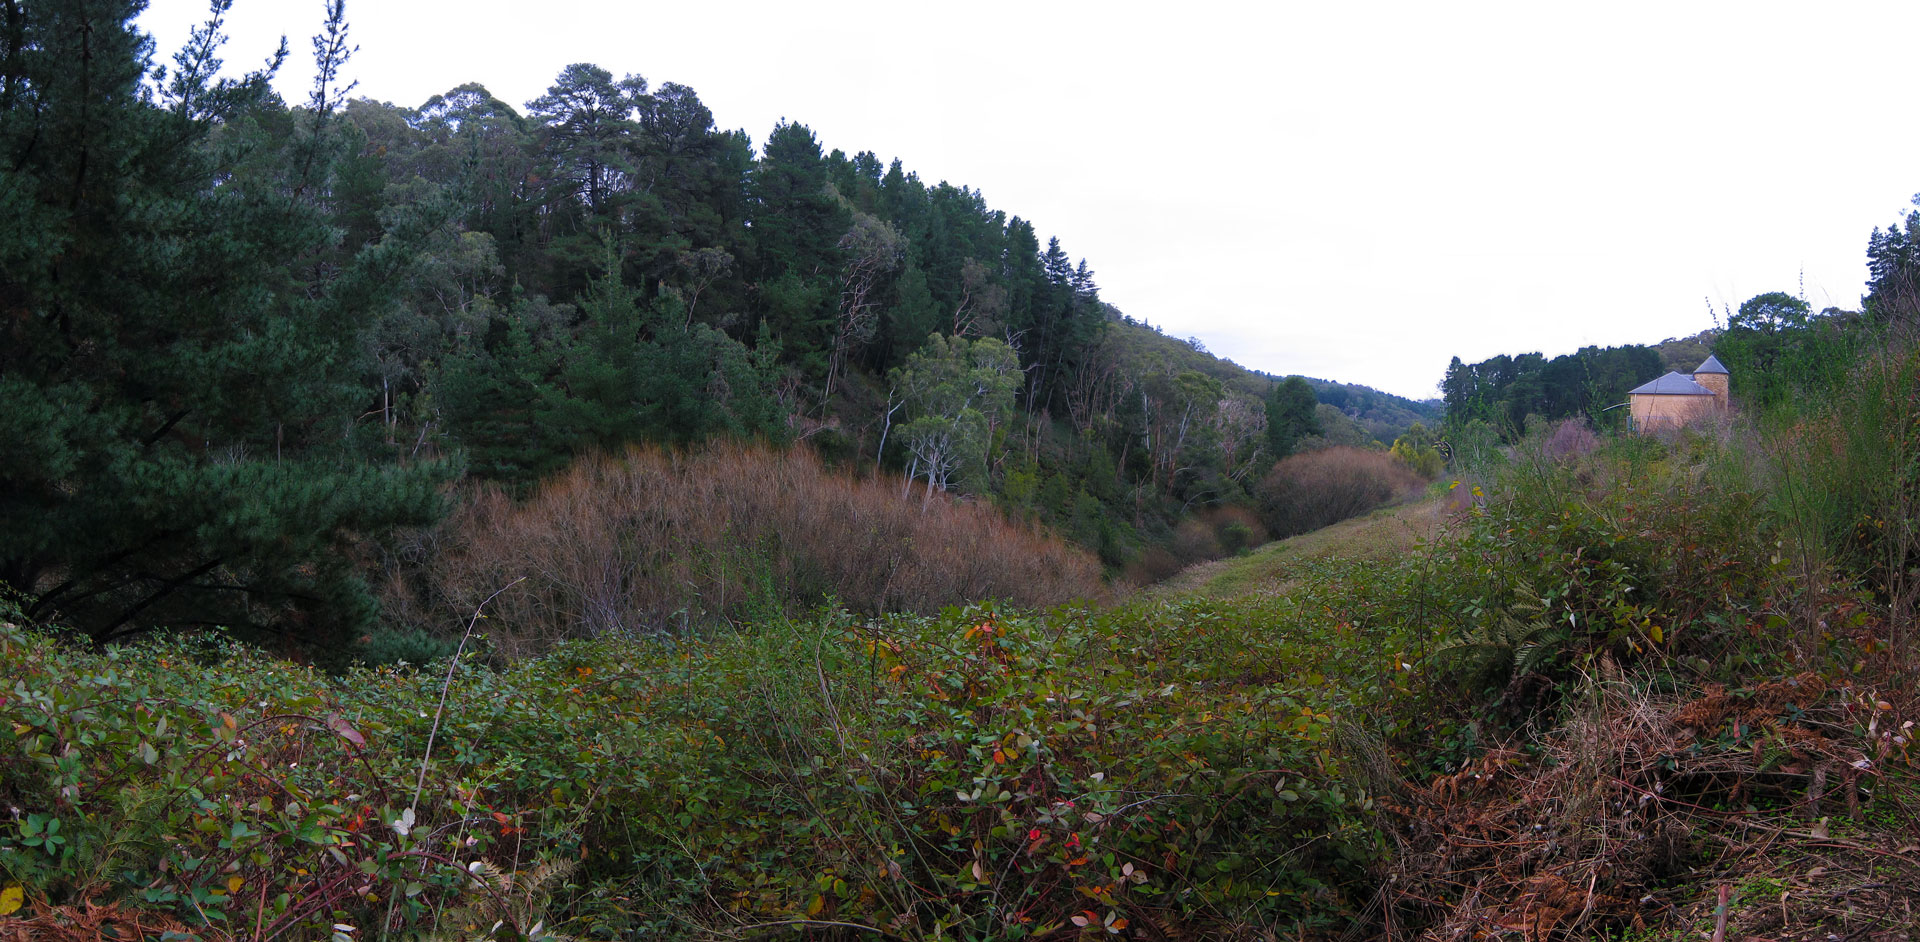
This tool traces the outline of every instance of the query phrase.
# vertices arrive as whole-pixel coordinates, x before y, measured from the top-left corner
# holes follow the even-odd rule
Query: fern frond
[[[1549,628],[1542,623],[1539,630],[1529,633],[1529,639],[1516,648],[1512,675],[1517,677],[1538,671],[1551,665],[1561,657],[1572,634],[1564,628]]]

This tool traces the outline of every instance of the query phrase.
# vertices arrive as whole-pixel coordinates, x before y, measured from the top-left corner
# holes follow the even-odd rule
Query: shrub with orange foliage
[[[592,637],[610,632],[665,633],[717,622],[769,616],[831,598],[854,610],[932,612],[948,605],[991,598],[1036,608],[1104,594],[1097,560],[1039,529],[1010,522],[990,505],[936,496],[924,506],[920,494],[905,496],[897,477],[855,478],[829,470],[809,450],[719,445],[690,454],[638,447],[619,457],[587,457],[543,484],[524,503],[486,485],[469,490],[456,513],[415,545],[414,562],[388,580],[384,599],[390,618],[406,626],[444,631],[491,593],[524,575],[527,579],[487,607],[496,645],[518,654],[564,638]]]
[[[1263,520],[1275,539],[1308,532],[1367,512],[1392,501],[1416,494],[1425,484],[1419,476],[1385,452],[1338,446],[1288,457],[1277,463],[1258,487],[1256,495],[1260,501]]]

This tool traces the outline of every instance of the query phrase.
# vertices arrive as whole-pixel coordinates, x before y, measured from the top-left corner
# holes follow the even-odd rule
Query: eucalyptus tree
[[[993,338],[968,339],[935,334],[891,376],[911,418],[898,430],[910,454],[906,479],[925,478],[928,493],[953,488],[959,481],[983,470],[994,431],[1010,414],[1019,380],[1018,358],[1008,346]]]

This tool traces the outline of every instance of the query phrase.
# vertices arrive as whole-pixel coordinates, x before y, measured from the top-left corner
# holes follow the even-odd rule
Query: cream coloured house
[[[1711,354],[1691,375],[1671,372],[1629,391],[1629,400],[1633,426],[1636,431],[1650,431],[1683,426],[1703,416],[1724,412],[1729,408],[1730,372]]]

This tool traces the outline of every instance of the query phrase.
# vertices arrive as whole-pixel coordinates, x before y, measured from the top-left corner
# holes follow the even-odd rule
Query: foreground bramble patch
[[[0,711],[5,798],[28,811],[0,863],[48,900],[119,899],[236,935],[326,935],[335,923],[399,930],[450,918],[587,935],[678,935],[692,918],[727,925],[813,919],[882,927],[899,934],[1016,937],[1056,931],[1093,906],[1102,933],[1148,923],[1182,931],[1266,921],[1335,925],[1383,845],[1368,823],[1371,801],[1333,743],[1342,716],[1391,687],[1338,683],[1304,669],[1356,626],[1286,600],[1263,609],[1161,604],[1108,613],[1068,610],[1037,616],[977,607],[932,618],[861,619],[839,612],[707,642],[608,641],[560,645],[551,655],[497,668],[471,658],[458,667],[439,711],[444,668],[364,670],[333,678],[224,643],[175,640],[96,655],[13,629],[1,637],[13,682]]]

